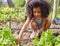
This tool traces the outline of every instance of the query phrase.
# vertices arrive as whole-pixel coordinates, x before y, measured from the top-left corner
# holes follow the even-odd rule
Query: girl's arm
[[[19,36],[16,42],[18,44],[20,41],[24,32],[26,29],[30,21],[30,18],[28,16],[27,19],[21,30],[19,34]]]
[[[47,19],[43,19],[42,27],[40,29],[37,33],[38,37],[39,35],[43,30],[44,32],[44,30],[46,23]]]

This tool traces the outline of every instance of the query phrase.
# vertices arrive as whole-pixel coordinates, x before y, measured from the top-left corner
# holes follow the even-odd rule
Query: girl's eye
[[[33,12],[36,13],[40,14],[40,12]]]
[[[33,13],[38,13],[38,14],[42,11],[35,9],[34,8]]]
[[[35,11],[32,13],[40,13],[40,11],[36,12]]]

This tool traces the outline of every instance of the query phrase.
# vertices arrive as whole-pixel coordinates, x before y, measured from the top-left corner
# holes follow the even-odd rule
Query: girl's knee
[[[50,18],[47,18],[47,24],[51,25],[52,21]]]
[[[45,29],[46,31],[51,25],[51,19],[47,19],[47,21]]]

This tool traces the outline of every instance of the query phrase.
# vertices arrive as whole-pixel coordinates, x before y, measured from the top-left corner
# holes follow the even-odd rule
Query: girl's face
[[[38,17],[36,18],[41,17],[41,8],[39,7],[35,7],[37,8],[33,8],[33,13],[34,17]]]

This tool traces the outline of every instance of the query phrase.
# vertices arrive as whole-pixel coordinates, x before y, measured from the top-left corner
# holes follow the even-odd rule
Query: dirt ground
[[[32,46],[33,44],[32,43],[32,39],[30,39],[30,35],[32,32],[31,28],[28,26],[28,29],[27,27],[26,32],[24,32],[22,41],[20,42],[24,45],[22,46]],[[19,34],[21,28],[23,24],[24,23],[20,23],[12,22],[10,26],[12,27],[10,28],[14,28],[12,31],[13,34]],[[53,34],[57,36],[58,35],[60,34],[60,25],[58,25],[52,24],[50,27],[51,30]],[[0,23],[0,26],[7,27],[9,27],[9,22],[5,23]],[[55,29],[52,29],[53,28]],[[59,29],[56,29],[57,28]]]

